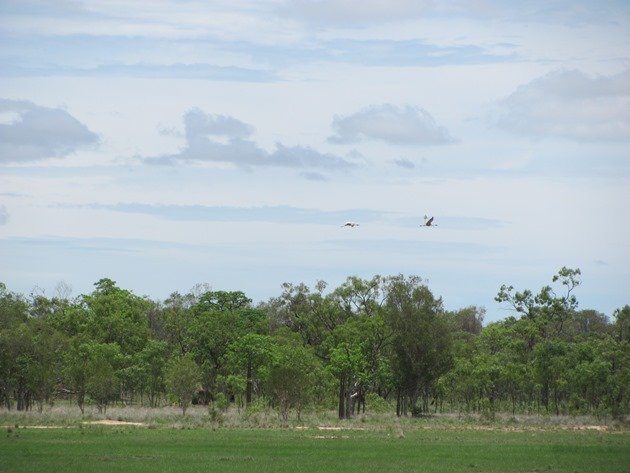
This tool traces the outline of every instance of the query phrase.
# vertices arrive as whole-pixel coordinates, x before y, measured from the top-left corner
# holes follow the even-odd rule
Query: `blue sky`
[[[510,314],[493,299],[502,283],[538,291],[563,266],[582,269],[582,284],[576,293],[581,306],[609,314],[630,301],[630,5],[623,1],[512,1],[240,0],[203,2],[194,0],[0,1],[0,279],[11,290],[27,294],[39,290],[52,297],[61,280],[72,287],[73,295],[90,292],[98,279],[108,277],[135,293],[162,300],[174,291],[186,292],[199,282],[218,290],[243,290],[257,302],[280,294],[282,282],[339,285],[347,276],[420,275],[451,311],[471,305],[486,307],[488,322]],[[424,214],[435,215],[436,228],[420,228]],[[341,228],[347,219],[361,223],[357,228]]]

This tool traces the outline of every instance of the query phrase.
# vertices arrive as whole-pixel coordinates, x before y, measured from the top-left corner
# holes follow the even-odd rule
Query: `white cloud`
[[[320,173],[310,171],[307,171],[300,173],[300,176],[310,181],[323,182],[329,181],[328,180],[328,178]]]
[[[445,128],[437,124],[432,116],[425,110],[419,107],[406,106],[402,108],[389,104],[374,105],[348,116],[334,118],[333,124],[336,134],[328,138],[330,142],[339,144],[354,143],[366,140],[380,140],[390,144],[403,145],[437,145],[453,143],[453,139]]]
[[[508,2],[501,0],[461,1],[438,2],[430,0],[390,0],[386,2],[378,0],[291,0],[283,3],[278,9],[280,13],[299,20],[317,25],[336,26],[342,25],[357,26],[444,17],[457,18],[508,20],[519,22],[545,22],[577,25],[596,22],[606,22],[611,16],[620,17],[628,14],[627,2],[615,1],[593,2],[589,0],[561,0],[551,3],[544,0],[533,0],[526,2]]]
[[[329,154],[323,154],[310,147],[296,146],[286,146],[278,142],[272,152],[267,151],[251,140],[247,139],[254,131],[254,127],[230,116],[207,114],[198,109],[193,109],[184,115],[184,120],[186,143],[185,147],[177,154],[146,158],[146,162],[150,164],[174,164],[184,162],[218,162],[229,163],[241,166],[271,166],[295,168],[311,168],[330,169],[351,168],[354,164],[342,158]]]
[[[405,158],[401,158],[394,160],[394,164],[399,167],[406,169],[413,169],[416,167],[414,163],[410,160]]]
[[[223,136],[234,138],[246,138],[252,135],[254,131],[254,127],[232,117],[221,115],[215,115],[207,114],[197,108],[188,111],[184,116],[184,121],[187,139],[193,139],[198,136],[208,135]]]
[[[8,222],[9,216],[5,206],[0,206],[0,225],[4,225]]]
[[[99,140],[98,136],[67,112],[63,110],[39,106],[27,101],[8,100],[0,99],[0,115],[12,117],[0,123],[0,163],[34,161],[49,158],[66,156],[80,148],[96,144]]]
[[[184,205],[162,204],[148,204],[134,202],[107,204],[90,203],[82,206],[61,204],[52,207],[63,209],[84,208],[142,215],[148,215],[168,220],[186,221],[235,222],[261,222],[291,224],[311,224],[336,225],[343,222],[349,214],[364,222],[373,222],[381,220],[393,214],[392,212],[362,208],[346,209],[333,211],[310,208],[304,208],[285,205],[277,206],[238,207],[226,206]]]
[[[324,24],[353,24],[380,23],[387,21],[406,19],[410,17],[420,17],[432,9],[433,2],[429,0],[392,0],[385,2],[378,0],[299,0],[286,3],[279,8],[280,13],[309,22]]]
[[[630,139],[630,69],[616,75],[593,77],[589,76],[578,70],[562,70],[552,72],[521,86],[513,93],[498,104],[498,109],[493,119],[497,126],[513,133],[536,137],[552,136],[591,141],[626,141]]]

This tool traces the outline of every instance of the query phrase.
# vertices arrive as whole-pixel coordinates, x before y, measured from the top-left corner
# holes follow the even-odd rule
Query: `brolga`
[[[430,226],[436,226],[438,225],[433,223],[434,219],[433,215],[429,218],[426,214],[424,217],[424,224],[420,226],[432,227]]]
[[[342,225],[340,226],[343,227],[355,227],[359,226],[359,224],[354,222],[349,221]]]

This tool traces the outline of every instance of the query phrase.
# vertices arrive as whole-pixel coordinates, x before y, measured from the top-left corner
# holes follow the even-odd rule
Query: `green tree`
[[[16,326],[21,323],[26,321],[28,317],[28,312],[29,306],[27,301],[20,295],[8,291],[4,283],[0,282],[0,330],[5,330]]]
[[[202,370],[202,383],[204,394],[204,401],[207,402],[216,395],[217,380],[219,376],[225,376],[229,374],[227,365],[228,359],[227,355],[231,345],[241,337],[248,333],[264,335],[269,331],[265,311],[250,306],[251,300],[246,298],[242,292],[229,292],[220,291],[204,293],[200,298],[198,303],[192,307],[193,321],[189,329],[193,357]]]
[[[85,381],[85,388],[86,392],[95,402],[100,413],[105,413],[109,402],[115,399],[119,392],[120,382],[116,369],[119,365],[123,356],[117,343],[105,343],[89,342],[85,346],[88,356],[87,375]]]
[[[30,390],[34,399],[37,403],[39,412],[43,411],[44,403],[51,400],[61,376],[63,355],[67,342],[66,338],[43,321],[36,319],[29,321],[32,343],[31,362],[28,367],[28,375]]]
[[[283,284],[283,291],[280,297],[271,300],[264,308],[270,319],[271,329],[275,331],[282,327],[287,327],[301,336],[304,344],[313,347],[319,357],[324,359],[328,356],[322,349],[322,343],[334,330],[338,326],[346,321],[348,314],[331,295],[323,295],[327,285],[324,281],[318,281],[313,292],[304,284],[295,285],[287,283]]]
[[[550,285],[544,286],[536,296],[529,289],[521,292],[514,292],[513,286],[502,285],[495,299],[499,303],[507,303],[517,312],[536,322],[542,339],[563,334],[568,320],[572,320],[578,305],[576,296],[571,292],[582,283],[579,278],[581,274],[580,270],[563,267],[552,277],[552,282],[559,282],[564,288],[564,294],[558,295]]]
[[[85,403],[85,397],[87,393],[87,381],[89,376],[90,364],[90,343],[86,336],[77,336],[71,340],[66,352],[64,355],[63,374],[67,387],[74,393],[77,404],[82,414],[84,413]]]
[[[25,410],[30,408],[32,400],[31,383],[29,377],[29,372],[33,363],[33,355],[34,347],[31,332],[27,323],[21,323],[9,329],[0,330],[0,393],[7,409],[12,409],[14,400],[17,405],[17,410]]]
[[[312,397],[315,384],[318,380],[322,382],[323,376],[321,364],[309,347],[303,346],[300,339],[296,339],[285,332],[275,338],[276,342],[273,346],[273,350],[267,374],[265,384],[272,400],[278,408],[283,421],[287,421],[290,409],[295,408],[299,420],[303,408]]]
[[[348,418],[361,410],[365,411],[367,393],[372,391],[380,395],[386,395],[393,385],[393,376],[388,358],[390,354],[390,330],[386,325],[380,310],[376,310],[371,315],[361,312],[348,318],[344,324],[338,326],[327,338],[323,345],[328,353],[329,371],[337,377],[339,389],[338,396],[338,411],[340,418]]]
[[[616,309],[613,315],[615,319],[614,326],[614,333],[618,340],[625,342],[630,342],[630,305],[626,305],[622,308]]]
[[[184,415],[199,387],[201,379],[201,373],[198,366],[190,355],[185,355],[174,359],[170,362],[166,370],[166,382],[170,393],[177,399],[178,403],[182,410],[182,415]]]
[[[443,311],[441,299],[436,299],[419,277],[414,276],[407,278],[400,276],[391,279],[388,285],[387,299],[384,308],[385,320],[392,333],[393,359],[393,370],[396,378],[397,390],[397,415],[407,414],[407,404],[413,415],[423,412],[428,412],[430,399],[437,380],[451,367],[451,343],[448,320]],[[422,406],[417,405],[418,399],[422,399]]]
[[[141,351],[149,338],[149,331],[146,313],[152,306],[150,302],[133,294],[129,291],[117,287],[115,281],[105,278],[95,283],[96,288],[93,293],[83,298],[90,315],[89,330],[93,339],[102,343],[116,343],[123,354],[133,354]]]
[[[194,316],[192,308],[197,302],[196,298],[190,293],[184,296],[174,291],[165,302],[161,311],[160,330],[164,340],[174,346],[181,355],[191,352],[193,345],[191,329],[194,322]]]
[[[268,363],[272,356],[273,344],[273,340],[270,336],[251,333],[247,333],[233,342],[230,346],[226,356],[228,361],[228,365],[232,372],[243,377],[246,381],[245,398],[246,405],[251,404],[253,389],[255,384],[260,384],[260,369]]]
[[[359,382],[364,373],[366,364],[360,346],[345,341],[341,341],[333,347],[330,353],[329,371],[338,378],[339,386],[338,415],[340,419],[346,419],[351,417],[352,413],[352,389],[354,384]]]
[[[149,340],[141,353],[138,356],[143,371],[142,376],[144,380],[144,387],[149,397],[149,402],[151,406],[156,406],[160,394],[165,392],[165,371],[169,350],[166,342],[155,340]]]

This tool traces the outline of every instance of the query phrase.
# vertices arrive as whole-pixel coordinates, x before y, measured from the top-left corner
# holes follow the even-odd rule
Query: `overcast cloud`
[[[278,142],[272,152],[268,152],[251,140],[246,139],[254,132],[254,127],[230,116],[207,114],[197,108],[187,112],[184,116],[184,121],[186,144],[180,153],[146,158],[146,162],[150,164],[163,164],[174,165],[180,163],[209,162],[220,162],[233,164],[239,166],[271,166],[297,168],[346,169],[353,167],[353,163],[334,155],[321,153],[308,146],[286,146]],[[227,142],[218,141],[210,137],[219,137],[226,138]]]
[[[366,222],[381,220],[393,214],[392,213],[367,209],[344,209],[332,211],[327,211],[311,208],[300,208],[283,205],[282,206],[241,207],[190,205],[160,205],[137,203],[120,203],[116,204],[89,204],[83,207],[127,213],[144,214],[171,220],[207,221],[224,222],[246,222],[251,221],[296,224],[307,224],[334,225],[342,223],[350,217]]]
[[[0,207],[0,225],[4,225],[8,222],[9,216],[9,215],[5,206],[3,205],[1,206]]]
[[[329,281],[331,288],[351,275],[362,277],[403,273],[422,276],[449,311],[472,305],[487,307],[488,322],[508,315],[493,299],[501,283],[537,290],[562,266],[580,268],[584,279],[576,293],[581,307],[611,313],[628,302],[630,213],[630,4],[625,0],[438,1],[392,0],[185,0],[84,1],[0,0],[0,277],[10,290],[28,294],[36,284],[52,294],[60,279],[87,293],[100,278],[109,277],[127,289],[159,299],[204,282],[219,290],[241,290],[257,302],[279,294],[283,282]],[[421,228],[423,214],[435,216],[436,228]],[[341,228],[346,220],[358,221],[358,228]]]
[[[455,142],[445,127],[439,126],[429,112],[419,107],[408,106],[400,107],[389,104],[373,105],[360,111],[345,117],[336,116],[333,121],[333,129],[337,133],[329,138],[330,142],[340,144],[354,143],[366,140],[380,140],[390,144],[401,145],[441,145]]]
[[[610,76],[590,76],[579,70],[561,70],[549,73],[521,86],[509,96],[500,102],[496,122],[499,127],[511,132],[534,137],[561,137],[582,140],[611,140],[630,141],[630,70]]]
[[[98,136],[70,114],[64,110],[39,106],[27,101],[0,99],[0,163],[37,161],[41,159],[63,157],[79,149],[96,144],[99,140]]]

